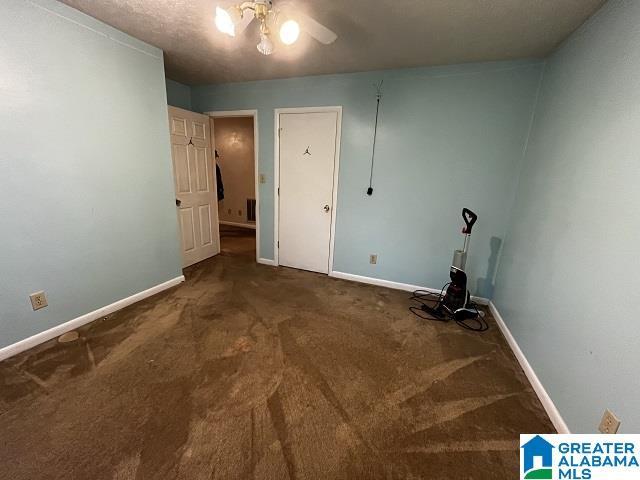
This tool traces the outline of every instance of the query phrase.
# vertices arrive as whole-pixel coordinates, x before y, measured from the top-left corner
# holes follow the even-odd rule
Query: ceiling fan
[[[216,7],[215,25],[221,32],[233,37],[243,32],[255,18],[260,22],[260,41],[257,46],[258,51],[266,56],[274,52],[275,46],[272,37],[274,31],[278,31],[280,40],[285,45],[291,45],[297,41],[301,30],[305,31],[319,42],[327,45],[332,43],[338,38],[335,33],[312,18],[296,9],[289,3],[281,3],[275,9],[272,0],[256,0],[244,2],[224,8],[220,6]]]

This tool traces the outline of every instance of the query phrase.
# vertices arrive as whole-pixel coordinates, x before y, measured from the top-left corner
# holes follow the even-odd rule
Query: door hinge
[[[280,193],[280,189],[278,186],[277,190],[277,194],[279,197]]]
[[[279,240],[277,243],[277,247],[279,248]]]

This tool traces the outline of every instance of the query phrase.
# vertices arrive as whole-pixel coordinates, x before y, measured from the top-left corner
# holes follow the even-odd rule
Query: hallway
[[[251,258],[255,263],[256,255],[256,231],[253,229],[220,224],[220,242],[222,255],[228,255],[245,259]]]

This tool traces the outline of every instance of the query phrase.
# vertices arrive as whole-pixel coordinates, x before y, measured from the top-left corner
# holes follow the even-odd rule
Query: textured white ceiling
[[[383,69],[546,56],[607,0],[290,0],[299,8],[336,32],[340,36],[334,44],[323,46],[305,34],[291,47],[280,46],[270,58],[259,54],[255,47],[258,41],[258,31],[255,21],[240,37],[230,38],[218,32],[213,22],[216,0],[62,0],[63,2],[138,38],[164,50],[167,76],[178,81],[192,85]]]

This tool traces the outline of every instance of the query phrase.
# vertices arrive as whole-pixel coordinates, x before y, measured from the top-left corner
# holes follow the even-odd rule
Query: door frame
[[[274,247],[274,265],[279,266],[279,250],[278,246],[279,238],[279,208],[280,162],[280,144],[279,140],[280,122],[280,114],[293,113],[320,113],[333,112],[337,113],[336,138],[336,146],[334,162],[334,169],[332,191],[332,203],[328,271],[330,275],[333,270],[335,239],[335,229],[337,212],[338,190],[341,138],[342,110],[343,106],[322,106],[318,107],[298,107],[278,108],[274,109]]]
[[[216,111],[203,112],[212,119],[223,117],[253,117],[254,151],[254,194],[256,202],[256,220],[255,224],[256,236],[256,262],[261,264],[260,249],[260,209],[259,186],[259,167],[258,156],[259,148],[258,113],[257,109],[250,109],[246,110]],[[212,126],[211,133],[213,156],[215,160],[215,132],[213,128],[213,122],[210,122]],[[219,218],[217,223],[220,223]]]

